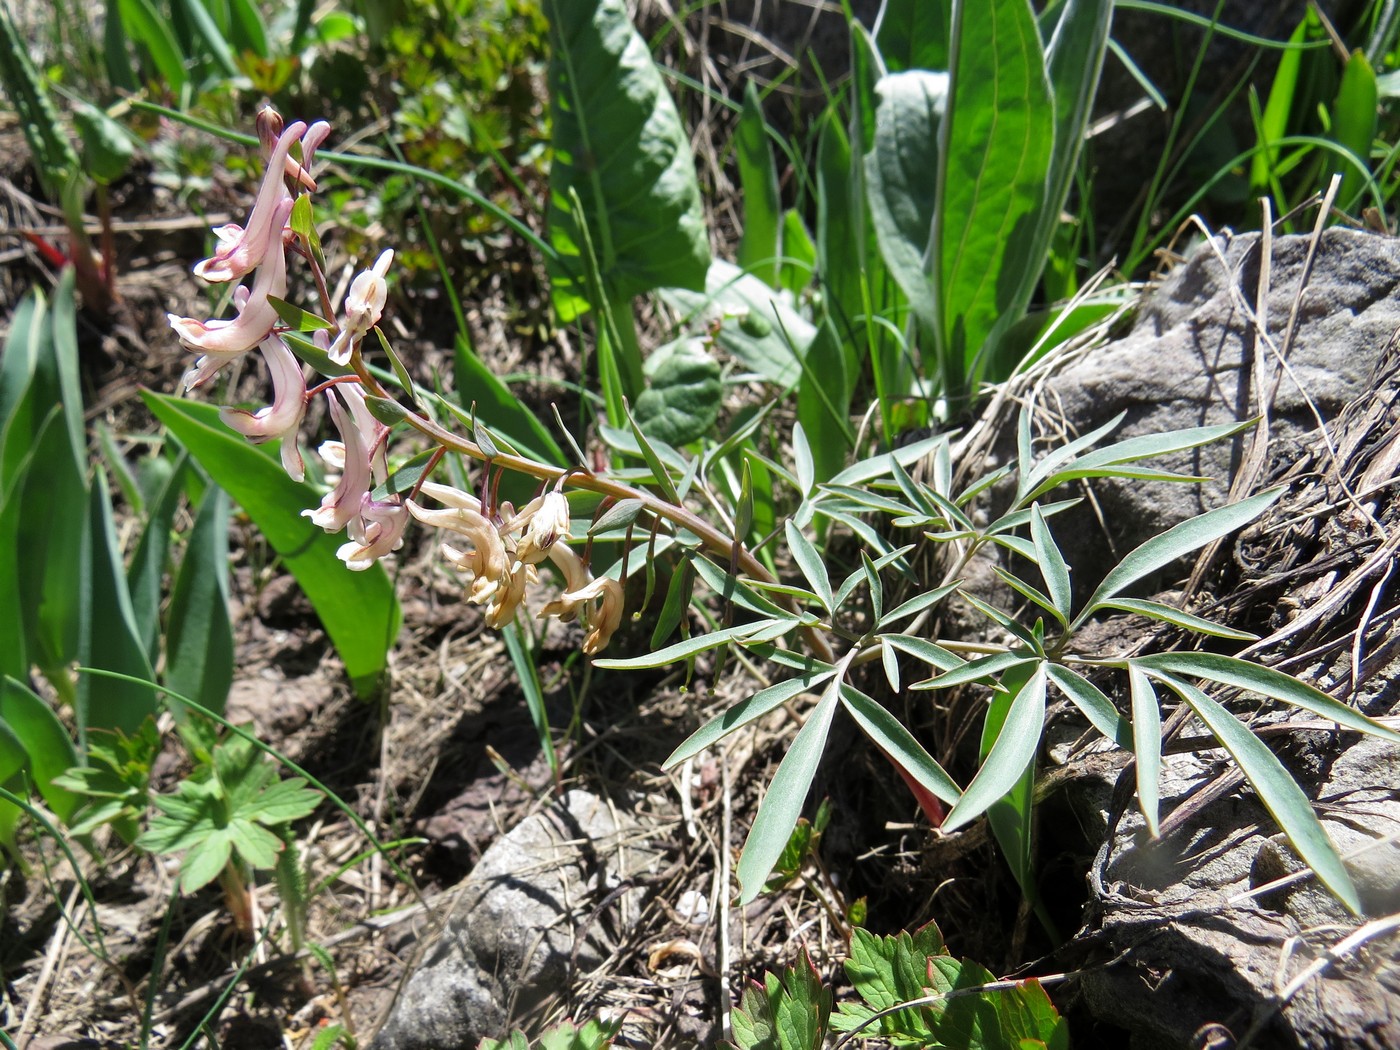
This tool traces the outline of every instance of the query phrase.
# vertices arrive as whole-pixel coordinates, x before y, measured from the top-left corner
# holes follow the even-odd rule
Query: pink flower
[[[306,410],[306,387],[301,364],[280,337],[274,335],[264,340],[259,347],[271,373],[274,387],[274,403],[255,412],[225,407],[220,409],[220,418],[229,427],[243,434],[256,444],[275,438],[282,438],[280,453],[284,468],[294,481],[304,481],[304,465],[297,444],[297,435]]]
[[[349,362],[355,345],[379,322],[386,302],[388,289],[385,277],[394,257],[393,249],[381,253],[373,268],[357,275],[351,285],[345,300],[346,320],[329,351],[330,359],[339,366]]]
[[[361,505],[371,489],[371,474],[369,453],[358,427],[342,407],[332,389],[325,392],[329,402],[332,419],[342,437],[342,443],[328,443],[322,446],[322,456],[329,462],[341,461],[342,474],[334,490],[324,497],[319,507],[301,513],[327,532],[338,532],[360,516]],[[331,446],[329,456],[327,446]]]
[[[410,516],[407,508],[397,501],[375,501],[366,494],[362,499],[358,520],[350,522],[351,541],[338,548],[337,555],[350,570],[361,571],[368,569],[380,558],[403,546],[402,535]]]
[[[194,371],[186,377],[186,388],[199,385],[232,360],[262,342],[278,322],[278,316],[268,297],[284,298],[287,291],[286,260],[280,237],[292,204],[291,198],[285,198],[274,213],[273,221],[278,232],[278,247],[266,265],[260,269],[251,288],[243,301],[235,292],[235,304],[239,311],[235,319],[202,321],[168,314],[168,320],[186,349],[203,354]]]
[[[290,204],[282,211],[283,203],[291,201],[283,180],[292,145],[306,130],[306,124],[298,121],[287,127],[277,139],[261,188],[245,228],[234,223],[214,228],[218,244],[214,255],[193,267],[196,275],[214,283],[221,283],[240,279],[260,265],[275,241],[280,250],[282,230],[290,213]]]

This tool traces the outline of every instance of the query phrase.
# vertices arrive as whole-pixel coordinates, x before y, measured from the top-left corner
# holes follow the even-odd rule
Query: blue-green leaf
[[[951,831],[968,823],[1010,792],[1020,780],[1037,753],[1044,727],[1046,696],[1046,669],[1041,661],[1013,698],[1004,722],[981,768],[946,818],[943,829]]]

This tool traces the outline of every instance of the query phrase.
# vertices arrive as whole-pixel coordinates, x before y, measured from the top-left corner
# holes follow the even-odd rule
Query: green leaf
[[[897,71],[912,69],[934,70],[948,68],[949,0],[887,0],[883,5],[876,41],[881,55],[890,70]]]
[[[1280,53],[1263,115],[1256,125],[1260,149],[1254,154],[1250,169],[1250,187],[1253,195],[1265,195],[1271,190],[1282,147],[1281,140],[1287,135],[1304,54],[1299,46]],[[1318,24],[1317,14],[1309,7],[1289,39],[1289,44],[1300,45],[1309,37],[1310,24]]]
[[[1032,812],[1034,801],[1035,764],[1031,762],[1003,796],[988,807],[987,817],[995,839],[1026,900],[1036,904],[1035,882],[1033,872],[1033,827]],[[1033,674],[1028,666],[1021,666],[1005,674],[993,694],[987,711],[979,744],[979,759],[984,762],[988,759],[997,741],[1006,728],[1005,724],[1014,702],[1013,694],[1023,689]]]
[[[1378,127],[1378,93],[1375,72],[1364,54],[1358,49],[1350,57],[1345,66],[1333,111],[1332,137],[1340,147],[1355,156],[1361,163],[1361,169],[1347,164],[1336,200],[1337,206],[1345,210],[1354,210],[1366,186],[1372,146]]]
[[[1018,650],[996,653],[960,664],[930,680],[913,684],[912,689],[941,689],[976,681],[989,680],[995,675],[1034,661],[1035,657],[1023,651]]]
[[[701,555],[696,555],[691,560],[697,574],[722,601],[732,603],[762,616],[777,618],[791,616],[789,612],[753,591],[748,585]]]
[[[1158,653],[1134,659],[1137,665],[1154,672],[1187,675],[1246,690],[1310,711],[1325,720],[1335,722],[1348,729],[1400,743],[1400,733],[1372,720],[1353,708],[1282,672],[1233,657],[1201,652]]]
[[[549,221],[550,239],[561,259],[551,267],[552,296],[561,319],[567,323],[591,305],[583,286],[582,228],[585,224],[611,299],[627,298],[663,286],[703,289],[709,260],[708,236],[688,136],[645,43],[631,25],[623,0],[545,0],[543,8],[550,22],[551,55],[549,65],[553,143]],[[573,190],[584,207],[582,216],[568,203]]]
[[[1021,778],[1037,753],[1043,731],[1046,699],[1046,664],[1041,660],[1012,701],[1002,728],[977,774],[949,813],[944,824],[944,831],[951,831],[968,823],[1010,792]]]
[[[174,0],[178,10],[182,11],[188,24],[203,43],[206,50],[224,75],[231,78],[237,77],[239,72],[232,50],[203,0]]]
[[[275,443],[253,447],[218,424],[216,408],[163,395],[142,393],[149,408],[177,437],[212,477],[247,512],[306,593],[341,656],[356,692],[364,697],[376,692],[387,665],[387,655],[400,626],[400,609],[386,572],[378,564],[362,572],[349,572],[336,556],[341,538],[326,534],[299,513],[317,502],[310,488],[290,480],[275,459]]]
[[[234,636],[229,614],[228,565],[228,502],[226,493],[216,486],[209,486],[201,503],[172,592],[167,635],[167,659],[164,684],[222,715],[233,679],[234,661]],[[183,718],[184,708],[173,699],[168,702],[176,717]]]
[[[916,315],[930,332],[938,329],[939,301],[931,281],[930,267],[937,262],[932,248],[938,199],[935,178],[939,165],[941,127],[948,100],[949,74],[919,69],[882,76],[875,85],[876,97],[874,138],[864,160],[866,198],[882,257]]]
[[[1116,598],[1102,603],[1101,607],[1139,614],[1177,626],[1200,634],[1236,640],[1255,640],[1257,635],[1226,626],[1156,601],[1137,599]]]
[[[817,705],[808,713],[806,721],[798,732],[768,786],[745,842],[737,872],[741,887],[741,905],[751,903],[760,892],[788,840],[800,814],[826,745],[826,740],[839,704],[841,682],[847,668],[844,662],[838,668]]]
[[[1145,542],[1128,554],[1109,572],[1071,626],[1076,629],[1097,609],[1131,584],[1200,548],[1241,528],[1264,513],[1286,491],[1281,487],[1275,487],[1240,501],[1217,508],[1180,523]]]
[[[84,166],[95,181],[107,185],[121,177],[129,167],[135,151],[132,138],[121,125],[96,106],[83,102],[73,108],[73,119],[83,143]]]
[[[650,384],[637,400],[634,411],[638,426],[649,436],[675,446],[687,445],[712,431],[718,418],[723,394],[720,365],[704,350],[704,341],[694,338],[684,338],[664,345],[652,353],[644,366]]]
[[[182,452],[177,466],[166,475],[156,498],[147,503],[149,511],[144,517],[141,534],[127,569],[127,585],[132,601],[134,620],[152,666],[158,663],[160,652],[162,587],[166,573],[171,533],[184,489],[187,455]],[[168,464],[167,460],[157,457],[156,462]]]
[[[790,553],[817,596],[824,609],[830,612],[833,607],[833,592],[824,561],[813,545],[796,526],[790,518],[785,523],[785,533]]]
[[[21,682],[7,676],[0,683],[0,723],[7,731],[7,738],[17,743],[23,750],[33,783],[51,810],[65,823],[70,820],[80,801],[76,794],[55,782],[68,769],[79,763],[71,737],[48,704]],[[7,772],[0,763],[0,781],[6,780],[13,771]]]
[[[850,412],[855,380],[848,368],[848,355],[829,317],[820,325],[801,362],[802,376],[798,389],[797,418],[809,440],[815,481],[823,483],[842,469],[855,445],[855,435],[851,429]]]
[[[1079,674],[1060,664],[1048,663],[1047,676],[1081,711],[1101,734],[1125,750],[1131,751],[1134,747],[1131,727],[1108,698],[1095,686]]]
[[[1046,202],[1046,185],[1055,137],[1055,113],[1038,28],[1028,0],[987,0],[975,4],[954,0],[950,49],[951,59],[949,96],[940,139],[937,221],[940,366],[946,376],[959,376],[969,391],[976,388],[982,350],[1001,318],[1020,319],[1045,262],[1044,250],[1035,255],[1032,240],[1043,210],[1049,205],[1057,218],[1061,202]],[[950,382],[950,394],[962,394],[964,387]]]
[[[1130,661],[1128,667],[1132,713],[1133,751],[1136,762],[1136,774],[1139,802],[1149,834],[1155,838],[1159,835],[1158,813],[1160,796],[1159,789],[1161,766],[1161,744],[1162,732],[1159,702],[1150,678],[1145,671]]]
[[[963,665],[965,661],[942,647],[926,639],[902,634],[883,634],[879,636],[881,641],[921,660],[938,670],[947,671]]]
[[[776,170],[768,138],[766,123],[754,81],[750,78],[745,85],[743,106],[735,132],[734,144],[743,204],[743,230],[736,254],[738,265],[774,289],[779,287],[780,258],[782,254],[781,204]]]
[[[869,696],[850,686],[843,686],[841,696],[843,705],[860,727],[885,755],[934,796],[951,805],[957,801],[962,793],[957,785],[941,766],[899,721],[885,708]]]
[[[796,299],[803,295],[811,283],[816,271],[816,248],[799,211],[794,208],[784,211],[782,229],[782,263],[779,281],[782,287]]]
[[[99,466],[92,481],[88,501],[88,519],[79,560],[80,595],[77,657],[81,665],[122,673],[143,680],[139,683],[81,675],[77,683],[76,712],[82,741],[89,728],[115,728],[131,734],[159,710],[154,687],[155,677],[135,622],[113,520],[105,474]]]
[[[1344,865],[1313,811],[1310,801],[1278,759],[1260,739],[1219,704],[1198,688],[1152,668],[1153,675],[1179,695],[1192,709],[1215,738],[1224,746],[1304,861],[1311,866],[1321,880],[1353,914],[1361,914],[1360,900]]]
[[[268,302],[274,309],[281,323],[294,332],[301,333],[313,332],[321,330],[330,330],[335,327],[330,321],[282,299],[269,295]],[[306,196],[298,200],[308,200]]]
[[[188,83],[188,75],[185,69],[182,53],[169,21],[158,12],[152,0],[118,0],[117,6],[120,14],[120,21],[128,38],[149,56],[160,81],[167,85],[172,94],[179,98]]]
[[[601,668],[624,670],[661,667],[732,642],[759,635],[771,627],[780,627],[785,631],[797,626],[798,621],[794,618],[786,620],[762,620],[721,629],[689,638],[648,654],[628,659],[599,659],[594,661],[594,665]]]
[[[671,475],[663,458],[663,452],[673,452],[667,459],[674,461],[677,457],[667,443],[658,439],[655,446],[642,430],[633,414],[627,410],[627,420],[630,425],[637,448],[650,471],[653,479],[664,496],[672,503],[679,503],[680,499],[675,482]],[[656,446],[660,446],[660,452]]]
[[[1042,574],[1054,611],[1059,614],[1062,623],[1067,621],[1072,611],[1072,592],[1069,567],[1054,540],[1039,506],[1034,505],[1031,514],[1031,535],[1037,556],[1037,564]]]

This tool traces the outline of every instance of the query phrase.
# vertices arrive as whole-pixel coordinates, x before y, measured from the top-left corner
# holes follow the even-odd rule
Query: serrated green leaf
[[[214,880],[229,862],[233,843],[233,834],[230,828],[216,829],[192,847],[181,860],[179,885],[183,894],[188,895]]]

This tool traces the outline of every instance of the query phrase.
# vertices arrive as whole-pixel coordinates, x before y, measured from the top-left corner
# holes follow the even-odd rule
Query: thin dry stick
[[[65,951],[71,932],[69,923],[61,922],[56,924],[54,932],[45,953],[44,961],[26,1005],[19,1029],[15,1037],[16,1045],[23,1050],[29,1039],[31,1024],[35,1021],[39,1004],[45,999],[49,983],[52,979],[60,957]],[[80,892],[81,882],[75,882],[63,910],[64,915],[72,914]]]

